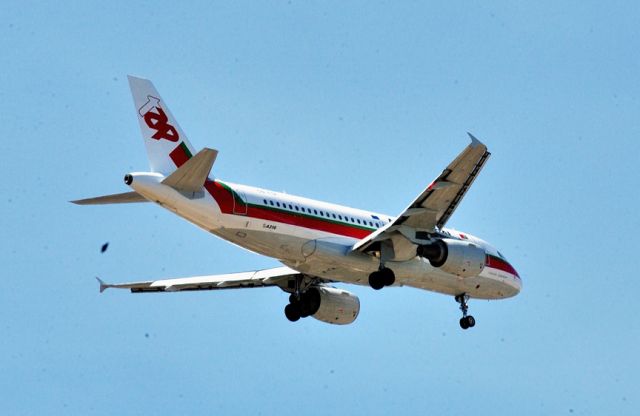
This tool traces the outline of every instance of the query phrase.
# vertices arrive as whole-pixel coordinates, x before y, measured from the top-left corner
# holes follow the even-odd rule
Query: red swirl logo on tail
[[[148,101],[139,109],[139,113],[148,127],[156,131],[151,137],[152,138],[158,140],[164,139],[173,142],[177,142],[180,138],[180,137],[176,129],[168,121],[168,117],[164,111],[160,106],[160,100],[156,97],[148,96]]]

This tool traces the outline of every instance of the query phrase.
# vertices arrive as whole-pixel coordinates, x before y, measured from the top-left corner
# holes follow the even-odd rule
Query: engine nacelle
[[[428,259],[433,267],[437,267],[449,273],[464,277],[469,277],[476,276],[481,273],[485,266],[486,262],[486,253],[484,249],[470,242],[451,239],[442,239],[428,245],[418,246],[417,255]]]
[[[320,296],[320,304],[318,309],[312,316],[316,319],[330,324],[345,325],[354,322],[359,313],[360,307],[359,298],[353,294],[347,291],[330,287],[319,286],[309,289],[309,291],[317,291]]]

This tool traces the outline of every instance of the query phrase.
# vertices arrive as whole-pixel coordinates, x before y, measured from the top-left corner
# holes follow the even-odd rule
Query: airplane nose
[[[517,275],[513,277],[516,284],[518,292],[519,293],[522,289],[522,282],[521,278]]]
[[[511,269],[510,274],[511,272],[513,283],[513,285],[516,290],[516,294],[520,293],[522,289],[523,285],[522,284],[522,280],[519,274],[513,266],[509,264],[509,265]]]
[[[516,270],[510,263],[507,263],[509,271],[518,281],[520,278],[519,274]]]
[[[495,269],[503,273],[504,283],[510,288],[506,291],[510,293],[507,297],[517,295],[522,289],[522,280],[519,274],[516,270],[507,260],[502,257],[492,256],[488,255],[486,261],[486,266]]]
[[[518,273],[512,265],[503,258],[498,257],[489,255],[487,255],[486,260],[486,266],[505,272],[513,276],[518,279],[521,279]]]

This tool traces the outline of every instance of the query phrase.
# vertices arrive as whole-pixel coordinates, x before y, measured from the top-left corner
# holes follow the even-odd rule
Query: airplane
[[[444,227],[491,155],[486,146],[468,132],[471,142],[397,217],[229,182],[213,177],[211,171],[219,151],[209,148],[196,151],[152,83],[146,79],[129,75],[128,79],[140,128],[150,164],[150,171],[126,173],[124,183],[132,189],[128,192],[72,201],[80,205],[93,205],[153,202],[220,238],[256,253],[276,259],[283,266],[268,269],[237,273],[108,284],[98,278],[100,293],[109,288],[129,289],[132,293],[214,290],[240,288],[277,287],[290,294],[284,312],[287,319],[293,322],[310,316],[326,323],[344,325],[355,321],[360,311],[360,302],[357,296],[333,285],[339,283],[367,285],[376,290],[391,286],[407,286],[453,296],[461,311],[460,327],[465,330],[476,325],[475,318],[468,313],[468,299],[502,299],[517,296],[523,285],[517,271],[493,245],[471,234]]]

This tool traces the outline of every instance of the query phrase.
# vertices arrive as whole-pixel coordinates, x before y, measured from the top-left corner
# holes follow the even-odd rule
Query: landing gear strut
[[[370,274],[369,279],[369,283],[372,288],[376,290],[380,290],[385,286],[392,286],[395,282],[395,275],[393,271],[388,268],[384,267]]]
[[[469,296],[465,294],[461,294],[456,296],[455,297],[456,302],[460,304],[460,309],[463,315],[459,322],[461,328],[465,330],[471,328],[475,326],[475,319],[472,315],[467,315],[468,311],[468,307],[467,303],[469,299]]]

